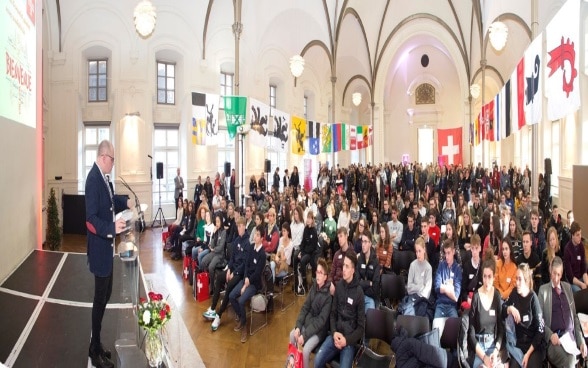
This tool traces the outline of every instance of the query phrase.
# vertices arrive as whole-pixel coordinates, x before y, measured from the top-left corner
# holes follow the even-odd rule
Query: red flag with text
[[[449,165],[458,165],[463,163],[462,127],[457,128],[447,129],[437,129],[438,139],[438,151],[439,161]]]

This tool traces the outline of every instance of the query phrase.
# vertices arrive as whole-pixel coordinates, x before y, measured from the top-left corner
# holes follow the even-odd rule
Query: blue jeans
[[[324,368],[326,364],[331,361],[339,355],[339,362],[341,368],[351,368],[355,354],[355,347],[352,345],[348,345],[340,350],[335,346],[334,341],[332,335],[329,335],[323,343],[315,357],[315,361],[314,368]]]
[[[445,317],[458,317],[456,306],[452,304],[436,304],[434,318]]]
[[[493,336],[490,340],[486,340],[483,338],[478,338],[478,336],[476,336],[478,343],[486,355],[490,356],[494,351],[495,349],[495,345]],[[476,354],[474,362],[473,367],[478,367],[483,364],[483,362]]]
[[[515,327],[514,319],[510,314],[505,321],[506,339],[506,343],[507,350],[511,358],[516,361],[518,365],[522,367],[522,363],[524,356],[524,354],[522,350],[516,346],[517,342]]]
[[[581,290],[582,289],[578,286],[574,284],[570,284],[571,286],[572,292],[575,293]]]
[[[206,256],[209,252],[210,254],[210,249],[206,248],[208,249],[205,249],[197,255],[198,261],[198,266],[200,269],[200,266],[205,255]]]
[[[364,295],[364,301],[365,311],[367,314],[367,310],[370,309],[375,309],[375,302],[373,298],[369,297]]]
[[[239,318],[240,323],[244,326],[246,322],[246,318],[245,303],[254,296],[257,292],[256,286],[250,284],[241,295],[241,290],[244,284],[244,280],[241,280],[234,288],[230,293],[229,300],[233,309]]]

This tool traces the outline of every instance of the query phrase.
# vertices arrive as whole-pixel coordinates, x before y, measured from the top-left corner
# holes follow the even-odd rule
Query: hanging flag
[[[492,100],[484,106],[483,109],[483,114],[484,120],[482,130],[482,140],[494,141],[494,125],[495,119],[494,112],[494,100]]]
[[[525,121],[530,125],[540,122],[542,118],[542,107],[541,76],[542,35],[541,33],[530,45],[526,51],[524,58],[525,62],[524,66],[525,84]]]
[[[287,143],[289,134],[290,114],[274,109],[272,119],[270,119],[268,139],[267,146],[277,151],[286,152]]]
[[[369,144],[369,126],[365,125],[362,127],[363,141],[363,146],[364,148],[368,148]]]
[[[308,133],[309,141],[309,151],[311,155],[318,155],[320,152],[320,143],[321,123],[314,121],[309,121],[309,126],[308,124],[309,129]]]
[[[367,145],[372,146],[374,143],[374,137],[373,126],[369,126],[368,131],[369,132],[368,134],[369,144]]]
[[[291,143],[291,153],[298,155],[303,155],[306,153],[304,147],[304,142],[306,138],[306,120],[300,117],[292,116]]]
[[[332,142],[333,152],[337,152],[341,151],[341,141],[342,137],[341,130],[341,124],[337,123],[331,125],[332,133]]]
[[[228,133],[230,138],[233,139],[237,133],[237,127],[241,125],[245,124],[246,120],[247,104],[247,98],[240,96],[224,96],[224,109],[226,118],[227,126]]]
[[[524,93],[525,89],[524,78],[524,59],[521,59],[518,64],[510,79],[512,81],[511,86],[511,112],[513,121],[512,122],[512,132],[520,130],[526,123],[524,111]]]
[[[580,48],[579,25],[580,4],[578,0],[567,0],[547,26],[546,31],[546,50],[547,54],[545,72],[545,96],[547,100],[547,114],[550,121],[562,118],[579,109],[581,100],[579,84],[579,62]]]
[[[356,129],[357,127],[353,125],[350,125],[350,132],[349,136],[350,142],[350,150],[356,150],[357,148],[356,133]]]
[[[324,153],[328,153],[332,152],[332,137],[331,124],[325,123],[321,123],[321,152]]]
[[[250,106],[249,110],[251,111],[250,119],[250,131],[248,136],[250,144],[262,147],[266,147],[270,144],[268,137],[270,113],[270,106],[254,99],[250,99]]]
[[[349,150],[350,143],[349,142],[349,124],[342,123],[341,132],[342,137],[341,144],[341,151],[345,151]]]
[[[478,114],[474,122],[474,145],[476,146],[480,144],[480,114]]]
[[[356,128],[356,132],[357,148],[358,150],[364,148],[363,131],[363,127],[362,125],[358,125]]]
[[[191,131],[192,143],[196,145],[206,145],[206,94],[193,92],[192,95],[192,118]]]
[[[505,118],[504,123],[505,131],[504,138],[511,136],[511,81],[509,80],[504,87],[504,114]]]
[[[491,140],[495,141],[499,141],[500,139],[500,135],[501,123],[500,119],[501,115],[500,96],[500,94],[497,94],[494,99],[494,123],[493,136]]]
[[[462,156],[463,158],[462,141],[462,127],[449,129],[437,129],[438,139],[438,150],[439,162],[450,165],[459,165],[463,163]]]

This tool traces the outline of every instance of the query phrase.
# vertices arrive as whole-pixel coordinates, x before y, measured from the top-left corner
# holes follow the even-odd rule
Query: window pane
[[[105,101],[107,100],[106,95],[106,88],[99,88],[98,91],[98,100],[101,101]]]
[[[106,74],[107,66],[107,62],[104,60],[99,62],[99,73],[104,74]]]
[[[97,75],[90,75],[89,78],[89,86],[92,87],[96,87],[97,85]]]
[[[165,97],[166,95],[165,90],[158,90],[158,103],[165,103]]]
[[[171,130],[167,130],[167,145],[169,146],[173,146],[177,147],[179,144],[179,134],[178,130],[173,130],[169,129]]]
[[[94,74],[97,73],[97,62],[95,61],[89,61],[89,72],[90,74]]]
[[[164,130],[159,129],[155,129],[154,134],[154,146],[157,147],[165,146],[166,142],[166,131]],[[161,160],[161,157],[156,157],[156,160]]]
[[[175,96],[174,91],[168,91],[167,94],[167,103],[174,104],[175,102]]]
[[[158,63],[157,66],[157,75],[160,76],[165,76],[165,65],[161,63]]]
[[[87,151],[86,149],[85,162],[85,166],[92,166],[96,158],[97,151],[95,150],[88,149]]]
[[[160,89],[165,89],[165,82],[166,78],[162,77],[158,77],[157,80],[157,88]]]
[[[168,90],[174,90],[175,88],[175,79],[173,78],[169,78],[168,76],[167,81],[167,86],[166,86]]]
[[[98,85],[101,87],[105,87],[106,85],[106,75],[102,74],[100,74],[98,78]]]
[[[89,101],[96,101],[97,99],[97,90],[94,88],[90,88],[89,91],[89,98],[88,96]]]
[[[227,76],[226,81],[226,85],[230,87],[232,91],[233,80],[233,76],[234,75],[230,74],[225,75]]]
[[[86,129],[85,127],[85,144],[88,145],[95,145],[98,143],[96,139],[97,135],[97,133],[96,128],[91,128],[87,127]]]
[[[169,64],[171,65],[167,65],[167,76],[170,77],[174,77],[175,75],[175,65]]]
[[[98,131],[98,142],[96,143],[99,143],[104,140],[107,139],[109,139],[109,128],[99,128]]]

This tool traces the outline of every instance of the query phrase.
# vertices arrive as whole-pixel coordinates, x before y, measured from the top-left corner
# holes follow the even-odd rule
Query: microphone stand
[[[123,185],[134,195],[135,201],[135,205],[138,215],[138,225],[139,229],[137,229],[140,233],[144,231],[145,227],[144,214],[141,208],[140,203],[140,202],[137,195],[131,188],[128,184],[122,177],[123,176],[119,176]]]

